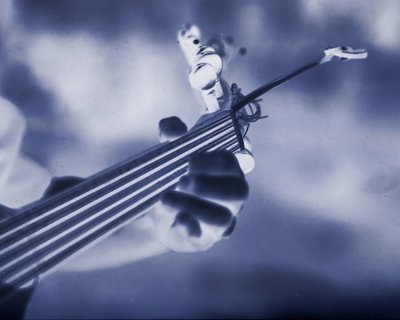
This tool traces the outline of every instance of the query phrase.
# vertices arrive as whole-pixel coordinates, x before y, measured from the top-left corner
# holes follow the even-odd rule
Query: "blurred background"
[[[91,272],[56,272],[40,284],[28,311],[27,318],[182,318],[329,317],[398,318],[400,289],[400,209],[400,2],[395,0],[325,1],[321,0],[289,1],[124,1],[120,0],[58,1],[1,1],[0,66],[1,95],[16,105],[26,118],[26,131],[22,146],[23,155],[56,176],[69,175],[87,176],[156,144],[158,140],[158,120],[171,115],[180,116],[190,127],[199,116],[201,108],[187,79],[186,61],[176,42],[176,31],[185,23],[195,23],[201,28],[204,41],[218,34],[233,43],[223,76],[229,83],[236,82],[246,92],[321,55],[325,47],[346,45],[369,50],[368,60],[330,63],[307,73],[263,97],[262,108],[269,118],[253,124],[249,131],[257,167],[248,176],[250,195],[233,235],[207,252],[198,254],[167,254],[115,269]]]

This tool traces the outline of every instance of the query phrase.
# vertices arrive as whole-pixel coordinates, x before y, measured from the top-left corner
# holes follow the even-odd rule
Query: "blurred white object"
[[[235,155],[244,174],[247,174],[254,170],[255,164],[255,160],[252,153],[252,147],[250,141],[248,137],[243,138],[244,143],[244,147],[246,147],[238,153],[235,154]]]
[[[197,59],[195,64],[210,64],[214,68],[216,73],[219,75],[221,74],[223,68],[223,64],[222,59],[216,52],[215,49],[210,46],[200,46],[200,47],[196,55]]]
[[[201,34],[199,29],[197,26],[186,24],[178,33],[178,41],[189,65],[190,70],[189,79],[192,87],[200,92],[206,105],[207,112],[211,113],[219,110],[219,106],[218,99],[223,96],[223,90],[220,83],[219,78],[223,68],[222,59],[211,46],[201,46]]]
[[[21,146],[26,124],[23,116],[12,103],[0,97],[0,108],[1,112],[0,125],[0,203],[9,207],[18,208],[41,197],[50,180],[50,173],[44,168],[32,160],[23,156],[20,152]]]
[[[213,112],[219,109],[218,99],[216,94],[215,87],[218,87],[219,80],[214,68],[209,64],[197,64],[191,71],[189,76],[189,80],[192,87],[200,91],[207,108],[208,112]]]
[[[199,28],[194,25],[186,24],[178,32],[178,41],[188,63],[190,68],[189,79],[191,86],[196,90],[200,91],[206,106],[206,113],[212,113],[217,111],[221,108],[219,107],[231,103],[228,101],[232,96],[230,93],[230,87],[225,81],[220,79],[223,67],[222,57],[217,53],[213,47],[201,45],[201,33]],[[256,165],[251,150],[251,145],[247,136],[244,140],[245,148],[240,152],[235,154],[242,170],[246,174],[252,171]],[[226,86],[224,93],[223,84]]]
[[[350,47],[344,46],[340,46],[342,47],[329,48],[323,51],[325,55],[321,61],[321,63],[324,63],[332,60],[336,58],[343,60],[345,60],[366,59],[368,55],[367,51],[364,49],[354,49]]]

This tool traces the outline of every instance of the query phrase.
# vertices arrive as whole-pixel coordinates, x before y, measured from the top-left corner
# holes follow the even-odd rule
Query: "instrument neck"
[[[228,110],[216,114],[177,140],[162,144],[138,156],[90,177],[80,184],[53,197],[36,202],[24,209],[21,213],[0,225],[0,281],[14,286],[21,286],[49,270],[72,255],[136,218],[141,216],[160,199],[164,192],[175,187],[180,177],[186,173],[189,159],[196,154],[213,150],[224,149],[236,152],[242,148],[242,137],[234,114]]]

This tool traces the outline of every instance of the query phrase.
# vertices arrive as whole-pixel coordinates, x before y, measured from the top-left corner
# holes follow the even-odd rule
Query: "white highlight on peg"
[[[366,59],[368,56],[368,52],[364,49],[354,49],[350,47],[346,46],[340,46],[342,47],[329,48],[325,50],[324,51],[324,56],[321,61],[321,64],[327,62],[328,62],[336,58],[343,60],[345,60]]]
[[[217,97],[215,88],[220,86],[218,76],[213,67],[209,64],[197,64],[191,71],[189,76],[189,80],[192,87],[200,91],[207,107],[207,112],[213,112],[219,110],[218,97]]]
[[[253,156],[252,151],[251,143],[248,137],[247,136],[243,138],[244,145],[244,149],[237,153],[235,155],[244,174],[247,174],[254,170],[255,164],[255,160]]]

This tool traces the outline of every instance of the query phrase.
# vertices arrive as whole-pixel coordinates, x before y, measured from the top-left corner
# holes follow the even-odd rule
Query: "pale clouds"
[[[39,34],[28,39],[27,56],[33,71],[42,85],[56,96],[56,109],[59,115],[59,129],[76,138],[77,149],[101,149],[122,141],[149,139],[156,143],[158,134],[158,122],[161,118],[177,114],[190,125],[194,123],[201,110],[196,104],[186,77],[186,67],[183,57],[172,36],[170,42],[161,49],[158,44],[136,34],[110,43],[83,33],[69,36],[58,36],[50,34]],[[63,166],[64,172],[59,172],[60,168],[54,167],[53,171],[59,174],[65,174],[70,170],[74,170],[75,163],[72,159],[70,165]],[[77,172],[86,175],[93,172],[88,168]],[[92,163],[91,168],[102,168],[105,164],[98,159],[101,163],[97,166]]]
[[[265,198],[272,199],[296,209],[299,215],[310,215],[315,217],[349,224],[361,234],[360,239],[364,244],[358,253],[354,252],[355,256],[366,254],[366,260],[379,271],[388,274],[395,271],[400,265],[400,258],[389,255],[400,239],[398,229],[400,218],[398,213],[400,193],[399,166],[400,162],[399,133],[395,128],[374,127],[359,121],[352,110],[352,105],[357,102],[357,97],[349,98],[341,89],[335,101],[326,102],[335,106],[320,110],[311,109],[302,95],[292,94],[279,95],[270,100],[268,111],[270,118],[264,122],[255,124],[250,132],[253,139],[255,157],[259,162],[250,180],[261,190]],[[366,238],[375,239],[372,245]],[[389,256],[391,260],[390,264],[386,263]],[[345,81],[343,88],[347,86]]]
[[[305,14],[312,21],[323,25],[327,18],[334,16],[339,17],[349,17],[354,20],[359,22],[363,27],[363,31],[371,43],[384,50],[397,51],[400,49],[400,2],[396,0],[375,1],[371,0],[364,0],[350,1],[342,0],[338,1],[316,0],[307,0],[302,2]]]

